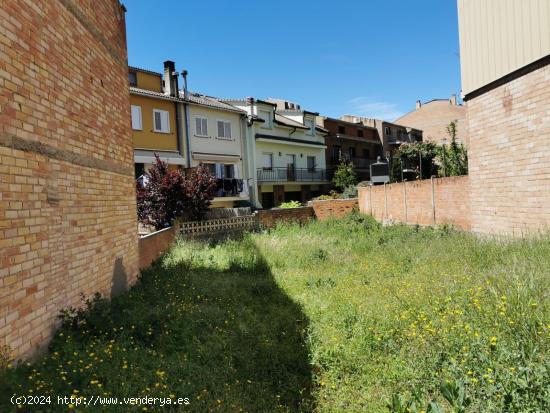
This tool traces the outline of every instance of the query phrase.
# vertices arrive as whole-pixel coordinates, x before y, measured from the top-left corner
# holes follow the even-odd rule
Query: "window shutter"
[[[162,131],[167,133],[170,132],[169,116],[169,112],[167,111],[163,111],[162,113],[161,111],[162,125]]]
[[[202,118],[201,121],[202,127],[201,129],[204,136],[208,135],[207,120],[206,118]]]
[[[231,139],[231,123],[229,122],[224,122],[224,134],[225,138]]]
[[[142,107],[138,106],[132,105],[131,107],[131,111],[132,129],[137,130],[142,130],[141,108]]]
[[[157,111],[155,111],[154,114],[154,127],[155,131],[162,131],[162,124],[161,113]]]
[[[202,130],[202,126],[201,119],[199,118],[195,118],[195,133],[198,135],[203,135]]]
[[[218,135],[218,137],[225,137],[224,132],[224,122],[222,121],[217,121]]]

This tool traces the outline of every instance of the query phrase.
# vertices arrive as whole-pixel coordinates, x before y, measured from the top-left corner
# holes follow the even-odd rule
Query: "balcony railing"
[[[329,180],[329,172],[325,169],[290,168],[272,168],[268,169],[264,168],[257,168],[257,178],[258,182],[321,182]]]
[[[376,159],[365,158],[355,157],[350,157],[346,155],[346,156],[337,157],[337,156],[332,157],[332,160],[333,164],[338,164],[342,158],[348,162],[351,161],[356,168],[367,168],[372,164],[376,162]]]

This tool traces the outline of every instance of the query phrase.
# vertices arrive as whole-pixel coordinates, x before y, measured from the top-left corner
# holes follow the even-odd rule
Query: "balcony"
[[[258,182],[324,182],[329,180],[328,171],[324,169],[291,168],[270,168],[272,169],[257,168],[257,178]]]
[[[216,190],[214,195],[216,198],[235,197],[239,197],[243,191],[244,187],[244,182],[242,179],[238,179],[218,178],[217,183]]]
[[[350,157],[346,155],[347,156],[337,157],[335,156],[331,158],[334,165],[336,165],[340,163],[340,159],[343,159],[348,162],[352,162],[355,168],[369,168],[371,164],[375,163],[377,161],[376,159],[368,158],[352,157],[351,159]]]

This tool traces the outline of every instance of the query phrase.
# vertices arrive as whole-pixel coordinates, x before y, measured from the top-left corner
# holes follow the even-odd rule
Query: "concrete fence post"
[[[372,185],[370,185],[369,188],[369,198],[370,208],[370,212],[371,216],[373,216],[373,212],[372,197]]]
[[[404,207],[405,219],[405,223],[407,223],[408,219],[407,200],[406,184],[406,180],[403,180],[403,184],[404,200]]]
[[[388,209],[387,196],[387,192],[386,183],[384,183],[384,204],[385,208],[384,213],[384,219],[387,220],[388,216]]]
[[[434,180],[434,176],[431,176],[431,197],[433,221],[433,224],[435,227],[436,223],[436,218],[435,199]]]

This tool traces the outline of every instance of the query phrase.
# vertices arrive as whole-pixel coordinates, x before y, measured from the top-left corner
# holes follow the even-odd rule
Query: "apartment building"
[[[326,117],[320,117],[320,122],[327,131],[326,140],[326,164],[328,170],[334,170],[338,165],[341,159],[352,162],[357,175],[360,180],[370,180],[370,165],[376,162],[378,156],[383,157],[383,147],[376,128],[364,125],[361,121],[353,122],[352,121]]]
[[[473,231],[484,233],[502,233],[522,235],[528,232],[547,231],[550,227],[550,91],[550,2],[546,0],[458,0],[462,93],[467,109],[469,144],[469,173]]]
[[[253,98],[245,99],[227,99],[225,102],[247,112],[246,167],[251,178],[251,199],[256,207],[270,208],[288,200],[306,201],[321,193],[329,182],[325,159],[326,147],[324,137],[327,131],[317,124],[318,113],[303,110],[297,103],[279,99],[262,100]]]
[[[383,147],[384,155],[387,156],[397,149],[401,144],[406,143],[421,142],[423,139],[423,134],[422,130],[400,124],[382,120],[351,115],[344,115],[339,119],[353,123],[360,123],[366,126],[376,129],[380,141]]]
[[[457,97],[453,94],[449,99],[435,99],[422,103],[419,99],[416,103],[415,109],[395,120],[396,123],[413,127],[422,131],[423,139],[437,144],[450,143],[450,138],[447,128],[450,122],[455,121],[457,122],[456,140],[468,146],[468,138],[466,116],[466,108],[464,105],[457,103]]]
[[[244,140],[244,122],[247,113],[214,97],[187,90],[187,72],[182,72],[184,79],[183,91],[179,89],[179,76],[173,61],[165,61],[163,74],[133,67],[129,67],[130,94],[136,178],[142,175],[153,164],[156,154],[172,168],[193,168],[203,163],[217,179],[218,185],[215,197],[212,202],[212,207],[231,207],[249,199],[249,189],[243,166]]]

